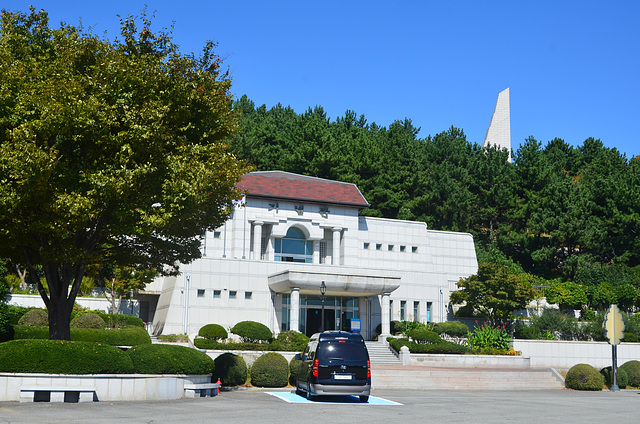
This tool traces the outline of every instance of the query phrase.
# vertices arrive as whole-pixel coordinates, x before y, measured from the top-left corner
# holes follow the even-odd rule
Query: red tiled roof
[[[345,205],[365,208],[370,206],[357,187],[353,184],[323,179],[285,172],[277,171],[268,171],[264,172],[254,172],[244,175],[242,181],[237,185],[241,189],[247,191],[249,197],[259,197],[312,202]]]

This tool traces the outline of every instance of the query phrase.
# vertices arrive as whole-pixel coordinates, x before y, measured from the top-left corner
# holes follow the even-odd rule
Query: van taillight
[[[319,363],[319,362],[318,358],[316,358],[313,363],[312,371],[312,375],[315,377],[318,377]]]
[[[370,360],[367,360],[367,378],[371,378],[371,377]]]

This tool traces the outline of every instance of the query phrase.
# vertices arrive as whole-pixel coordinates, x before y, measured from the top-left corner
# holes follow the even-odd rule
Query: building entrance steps
[[[410,365],[408,366],[372,365],[372,389],[404,389],[427,390],[538,390],[561,389],[565,388],[564,378],[554,369],[508,369],[486,368],[440,368]]]
[[[381,365],[401,365],[401,361],[396,355],[390,348],[389,346],[382,342],[374,341],[366,341],[365,343],[367,348],[372,366]]]

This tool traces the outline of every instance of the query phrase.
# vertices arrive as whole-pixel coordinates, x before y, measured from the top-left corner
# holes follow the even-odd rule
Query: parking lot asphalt
[[[453,423],[583,423],[613,422],[617,424],[636,423],[640,420],[640,391],[625,390],[618,392],[584,392],[567,390],[505,391],[446,391],[376,390],[372,395],[401,405],[362,404],[350,402],[334,402],[292,403],[260,390],[240,390],[222,393],[215,398],[182,399],[173,401],[141,402],[99,402],[75,404],[0,402],[0,423],[184,423],[188,422],[279,423],[291,423],[324,421],[334,423],[381,423],[402,422]]]

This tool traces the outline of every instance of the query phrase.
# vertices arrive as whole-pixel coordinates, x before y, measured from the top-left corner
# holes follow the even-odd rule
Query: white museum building
[[[264,323],[276,334],[283,330],[295,330],[310,335],[322,328],[326,330],[340,329],[361,332],[365,339],[370,339],[379,333],[388,334],[390,320],[444,321],[450,316],[449,295],[459,280],[477,272],[477,260],[471,234],[430,230],[425,223],[363,216],[360,212],[370,206],[357,187],[352,184],[276,171],[246,173],[238,186],[246,192],[244,200],[236,206],[232,217],[222,226],[204,235],[202,241],[202,258],[180,267],[181,275],[156,279],[137,297],[141,302],[141,319],[152,322],[153,334],[187,333],[194,336],[203,325],[213,323],[229,328],[241,321],[250,320]]]

